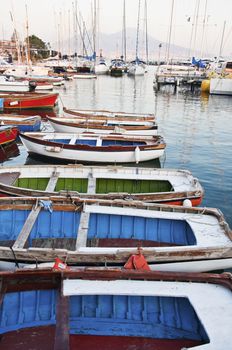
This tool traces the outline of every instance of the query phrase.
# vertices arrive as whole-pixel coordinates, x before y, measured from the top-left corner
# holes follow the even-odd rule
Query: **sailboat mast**
[[[19,39],[18,34],[16,28],[14,17],[12,12],[10,12],[10,16],[13,24],[14,29],[14,33],[16,44],[17,53],[18,57],[18,64],[21,64],[22,62],[20,47]]]
[[[138,48],[139,32],[139,28],[140,12],[140,0],[139,0],[138,9],[138,14],[137,27],[137,31],[136,46],[136,60],[138,60]]]
[[[196,56],[195,47],[196,49],[196,42],[197,36],[198,24],[199,14],[200,0],[198,0],[197,5],[196,17],[195,26],[194,41],[193,52],[193,56]]]
[[[226,21],[224,21],[222,35],[220,47],[218,58],[218,60],[219,60],[222,53],[223,44],[225,31]]]
[[[27,56],[28,61],[27,63],[29,67],[30,61],[30,48],[29,35],[29,31],[28,16],[27,5],[25,5],[26,11],[26,23],[27,39]]]
[[[169,35],[168,40],[167,58],[166,56],[167,65],[169,62],[169,58],[170,46],[171,42],[172,28],[173,20],[174,4],[174,0],[172,0],[171,14],[170,21]]]
[[[97,17],[96,8],[96,0],[94,0],[94,6],[93,21],[93,44],[94,58],[95,63],[96,61],[96,19],[97,21],[96,15]]]
[[[70,20],[70,8],[68,11],[68,59],[70,65],[71,53],[71,35]]]
[[[145,0],[144,8],[145,16],[145,33],[146,49],[146,62],[148,65],[148,37],[147,22],[147,0]]]
[[[126,47],[126,9],[125,0],[124,0],[123,7],[123,26],[122,41],[123,45],[122,43],[123,58],[125,61],[126,63],[126,50],[127,52]]]
[[[205,35],[206,21],[207,5],[207,0],[205,0],[205,7],[204,12],[203,25],[202,38],[201,47],[201,51],[200,58],[202,58],[203,54],[203,50]]]

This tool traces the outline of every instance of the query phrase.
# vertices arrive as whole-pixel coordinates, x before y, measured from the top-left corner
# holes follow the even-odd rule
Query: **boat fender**
[[[62,151],[62,148],[58,146],[45,146],[45,150],[49,152],[53,152],[58,153]]]
[[[55,258],[55,262],[52,268],[52,269],[57,271],[68,270],[70,269],[65,262],[64,262],[60,259],[59,258]]]
[[[124,266],[125,269],[142,270],[149,271],[151,270],[145,258],[141,252],[142,251],[141,247],[138,247],[138,253],[136,254],[131,255]]]
[[[135,158],[136,164],[138,164],[140,160],[140,148],[137,146],[135,149]]]
[[[192,207],[192,203],[191,200],[187,199],[186,198],[183,202],[183,206],[187,208],[188,208]]]
[[[17,101],[13,101],[8,104],[11,106],[18,105],[20,103]]]
[[[37,85],[36,81],[29,81],[29,90],[30,92],[34,91],[37,86]]]

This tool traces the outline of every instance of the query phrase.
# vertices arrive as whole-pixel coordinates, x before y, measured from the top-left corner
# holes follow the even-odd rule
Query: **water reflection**
[[[8,160],[18,156],[20,152],[19,153],[19,149],[15,141],[4,145],[0,145],[0,163],[3,163]]]

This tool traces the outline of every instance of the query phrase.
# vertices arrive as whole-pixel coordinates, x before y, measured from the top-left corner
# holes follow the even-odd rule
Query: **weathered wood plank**
[[[21,231],[18,236],[18,237],[13,246],[13,249],[22,248],[24,247],[37,218],[42,208],[41,206],[37,206],[36,208],[33,207],[25,222]],[[59,173],[54,172],[49,180],[48,185],[47,183],[46,191],[52,191],[54,190],[59,177]]]
[[[57,172],[53,172],[52,176],[50,178],[45,191],[52,191],[50,192],[54,191],[55,188],[59,177],[59,173]]]
[[[1,279],[0,282],[0,307],[1,307],[5,294],[7,290],[7,285],[5,281],[3,280],[5,279]]]
[[[82,247],[86,247],[87,243],[88,228],[89,224],[90,213],[88,213],[82,212],[81,215],[79,227],[77,235],[76,246],[76,250],[77,250]]]
[[[96,178],[92,176],[89,176],[88,179],[88,186],[87,193],[90,194],[95,194],[96,190]]]
[[[76,246],[76,250],[87,245],[87,241],[88,229],[89,223],[90,213],[86,213],[83,211],[82,210],[79,227],[77,235]],[[94,194],[96,189],[96,178],[92,176],[92,173],[90,173],[88,179],[88,186],[87,193]]]
[[[63,294],[62,290],[62,286],[58,293],[57,299],[56,316],[56,326],[55,337],[54,350],[69,350],[69,301],[69,297],[65,297]]]
[[[18,237],[13,246],[13,248],[14,250],[18,248],[23,248],[29,236],[32,229],[39,214],[41,210],[41,206],[38,206],[36,209],[32,209],[25,222],[21,231],[18,236]]]
[[[53,261],[57,257],[62,260],[66,260],[67,263],[97,263],[105,261],[109,263],[125,263],[130,256],[137,253],[137,249],[135,248],[128,251],[118,249],[114,254],[113,252],[109,253],[103,252],[95,254],[82,251],[84,252],[69,251],[65,249],[37,248],[31,248],[27,249],[18,249],[14,250],[16,256],[18,261],[23,261],[42,262]],[[215,247],[207,248],[203,247],[197,249],[193,247],[189,248],[185,248],[185,252],[177,247],[173,247],[172,251],[158,248],[143,248],[142,252],[146,259],[149,263],[168,262],[195,261],[198,260],[223,259],[232,258],[232,246],[224,247]],[[0,259],[5,260],[13,260],[12,251],[9,247],[0,247]]]

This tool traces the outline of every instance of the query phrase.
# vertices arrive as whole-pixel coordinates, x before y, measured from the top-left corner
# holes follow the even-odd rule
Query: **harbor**
[[[14,28],[14,36],[0,45],[0,309],[0,350],[88,350],[93,348],[97,350],[171,350],[194,349],[224,350],[230,348],[232,312],[232,193],[231,137],[232,133],[231,75],[232,63],[228,47],[229,28],[223,10],[218,18],[225,21],[219,27],[211,27],[210,10],[215,16],[215,7],[206,0],[193,0],[188,15],[183,0],[167,0],[169,15],[162,13],[163,5],[159,4],[164,23],[152,25],[150,18],[154,5],[145,0],[139,0],[132,5],[129,0],[121,0],[111,21],[118,25],[117,53],[102,39],[101,24],[108,33],[107,17],[110,4],[104,0],[66,3],[60,13],[53,12],[56,33],[55,40],[48,43],[51,33],[47,33],[46,42],[32,34],[36,26],[30,14],[37,6],[28,2],[25,7],[25,41],[21,41],[16,12],[11,8],[11,24]],[[163,32],[165,22],[166,42],[152,41],[153,30],[161,25]],[[203,52],[215,52],[215,57],[204,59]],[[216,31],[220,38],[212,45]],[[182,28],[188,28],[188,41]],[[133,20],[133,32],[129,24]]]

